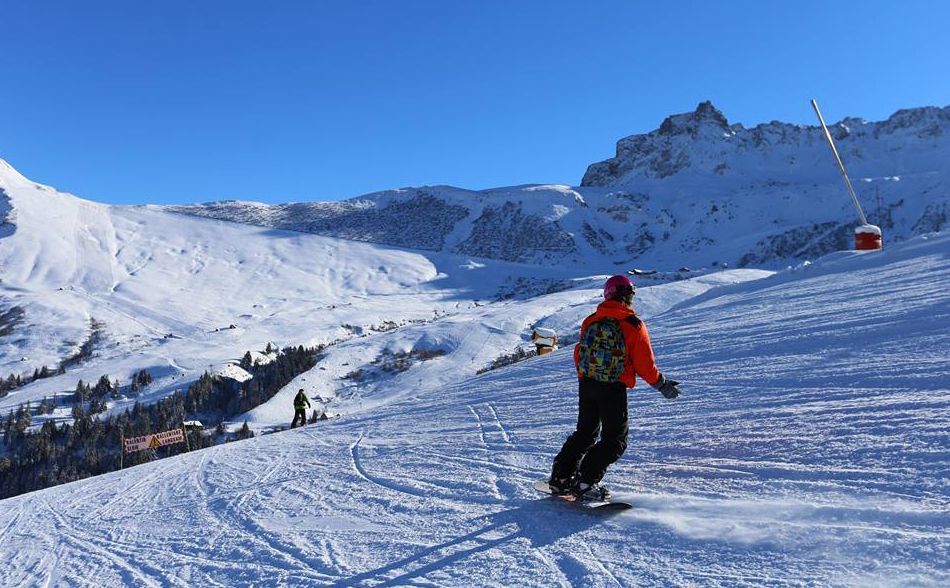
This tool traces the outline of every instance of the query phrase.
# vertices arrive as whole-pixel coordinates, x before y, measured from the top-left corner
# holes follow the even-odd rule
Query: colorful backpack
[[[626,351],[624,335],[619,320],[606,318],[591,323],[584,331],[578,345],[578,362],[577,369],[581,376],[605,383],[619,381],[624,370]]]

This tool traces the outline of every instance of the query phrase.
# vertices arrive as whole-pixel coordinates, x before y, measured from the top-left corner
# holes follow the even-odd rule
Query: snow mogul
[[[638,317],[633,309],[634,285],[625,275],[616,275],[607,280],[604,287],[604,301],[582,323],[579,340],[573,353],[579,382],[579,404],[576,431],[571,434],[554,460],[549,484],[554,494],[571,495],[575,499],[607,500],[610,492],[600,483],[609,465],[618,460],[627,448],[628,423],[627,389],[635,386],[636,375],[661,392],[666,399],[673,399],[679,395],[678,382],[664,377],[657,368],[646,325]]]

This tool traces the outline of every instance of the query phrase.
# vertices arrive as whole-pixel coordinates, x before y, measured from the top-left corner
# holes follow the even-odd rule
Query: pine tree
[[[76,386],[75,393],[76,401],[80,403],[85,403],[90,395],[90,388],[80,379]]]
[[[94,414],[98,414],[103,412],[107,409],[107,405],[103,399],[97,397],[93,399],[90,403],[89,412],[90,415]]]
[[[29,428],[32,423],[32,418],[30,412],[30,404],[28,402],[25,406],[21,405],[17,408],[15,421],[13,427],[14,432],[17,437],[22,436],[28,427]]]
[[[4,441],[7,446],[9,446],[11,442],[11,432],[13,428],[15,420],[14,411],[9,411],[3,423],[3,427]]]
[[[107,375],[102,375],[92,390],[94,396],[100,399],[111,394],[112,390],[112,383]]]

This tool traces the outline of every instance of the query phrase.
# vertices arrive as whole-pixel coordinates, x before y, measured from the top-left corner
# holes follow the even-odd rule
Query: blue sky
[[[275,202],[342,199],[381,189],[428,184],[450,184],[470,188],[549,182],[578,184],[588,164],[612,156],[617,138],[655,129],[667,114],[693,110],[699,101],[710,100],[732,121],[750,125],[775,120],[814,124],[808,100],[816,96],[829,121],[851,115],[877,121],[904,107],[950,104],[950,2],[628,2],[241,1],[83,2],[38,0],[0,4],[3,32],[0,53],[0,155],[30,178],[94,200],[113,203],[181,203],[233,198]]]

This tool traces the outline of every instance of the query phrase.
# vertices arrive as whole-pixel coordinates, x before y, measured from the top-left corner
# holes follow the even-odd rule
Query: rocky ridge
[[[475,191],[445,186],[429,186],[379,192],[340,202],[319,202],[276,205],[230,201],[167,208],[175,212],[427,251],[537,264],[592,263],[601,267],[639,265],[750,265],[768,267],[809,259],[850,245],[855,216],[819,127],[774,121],[749,128],[731,122],[710,102],[703,102],[692,112],[669,116],[653,132],[625,137],[617,143],[615,157],[590,165],[579,186],[522,186]],[[947,224],[950,189],[950,107],[899,110],[886,120],[875,123],[849,117],[829,126],[871,221],[883,226],[886,241],[899,241],[920,233],[942,230]]]

